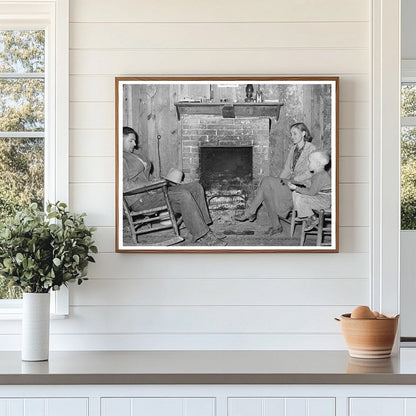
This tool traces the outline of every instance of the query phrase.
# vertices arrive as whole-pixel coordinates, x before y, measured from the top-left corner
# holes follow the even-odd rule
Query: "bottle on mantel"
[[[263,93],[260,89],[260,85],[258,85],[256,93],[256,102],[259,103],[263,102]]]

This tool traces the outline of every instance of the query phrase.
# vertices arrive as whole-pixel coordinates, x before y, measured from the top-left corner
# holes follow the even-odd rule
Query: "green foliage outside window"
[[[21,74],[45,73],[45,31],[0,31],[0,73],[10,74],[5,78],[0,78],[0,132],[44,132],[44,80],[33,76],[13,78],[13,74]],[[0,137],[0,226],[17,211],[33,203],[43,206],[44,198],[44,137],[14,137]],[[0,278],[0,298],[17,298],[22,297],[20,291],[13,288],[8,288],[4,281]]]
[[[401,136],[401,230],[416,230],[416,126],[414,127],[402,127]],[[416,84],[403,84],[401,92],[401,113],[402,117],[416,117]]]
[[[401,90],[401,117],[416,117],[416,88],[415,84],[411,83],[403,83]]]
[[[401,229],[406,230],[412,230],[416,229],[416,128],[402,128],[401,149],[401,160],[402,164],[401,169]]]

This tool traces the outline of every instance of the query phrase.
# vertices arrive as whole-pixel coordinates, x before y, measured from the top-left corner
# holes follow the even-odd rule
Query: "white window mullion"
[[[0,79],[45,79],[45,74],[43,73],[1,73],[0,71]]]
[[[33,131],[26,131],[24,132],[0,132],[0,138],[44,138],[46,134],[42,131],[43,132]]]
[[[404,127],[415,127],[416,125],[416,117],[402,117],[401,120],[401,126]]]

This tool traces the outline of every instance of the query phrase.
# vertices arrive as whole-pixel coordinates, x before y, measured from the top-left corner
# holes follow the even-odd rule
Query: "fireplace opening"
[[[200,181],[206,191],[210,207],[210,209],[240,209],[244,208],[248,197],[252,190],[253,170],[253,148],[250,146],[234,147],[210,147],[200,147]]]

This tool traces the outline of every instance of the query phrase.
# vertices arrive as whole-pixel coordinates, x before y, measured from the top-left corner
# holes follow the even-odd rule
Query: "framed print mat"
[[[163,77],[117,77],[116,86],[116,251],[124,252],[338,252],[338,77]]]

